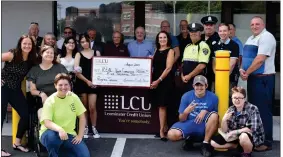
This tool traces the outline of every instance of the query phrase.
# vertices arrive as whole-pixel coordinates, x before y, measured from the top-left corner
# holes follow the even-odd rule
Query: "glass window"
[[[248,37],[252,35],[250,28],[250,22],[253,16],[261,16],[266,22],[266,17],[265,2],[263,1],[255,1],[251,2],[247,1],[248,2],[239,2],[235,3],[235,7],[233,9],[233,17],[234,21],[233,21],[236,26],[236,35],[241,41],[244,44],[248,38]]]
[[[221,1],[164,1],[166,2],[158,1],[146,1],[146,8],[145,6],[146,17],[145,21],[147,36],[146,36],[148,40],[155,40],[156,33],[157,34],[160,30],[160,25],[163,20],[168,20],[170,24],[170,30],[173,35],[178,35],[180,31],[179,28],[179,23],[180,21],[185,19],[186,20],[190,23],[194,22],[198,22],[200,23],[201,18],[209,14],[217,17],[219,22],[220,20],[221,22]],[[149,28],[146,27],[150,25],[154,26],[151,32]]]
[[[264,1],[241,1],[234,4],[236,5],[232,8],[234,9],[233,12],[235,13],[244,14],[242,13],[248,14],[246,13],[259,14],[266,13],[266,2]]]
[[[123,33],[125,37],[125,42],[129,42],[129,41],[133,40],[134,32],[134,15],[135,11],[133,2],[105,2],[107,3],[101,2],[77,2],[57,1],[57,28],[58,40],[63,36],[63,30],[65,26],[71,26],[75,30],[77,34],[86,33],[88,28],[95,28],[97,31],[97,35],[96,40],[104,42],[112,41],[112,35],[113,31],[119,31]]]

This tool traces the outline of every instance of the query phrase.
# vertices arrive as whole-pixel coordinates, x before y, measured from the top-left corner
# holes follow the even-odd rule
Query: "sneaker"
[[[251,153],[243,153],[242,152],[241,157],[251,157]]]
[[[89,131],[88,127],[85,127],[84,132],[84,138],[88,138],[88,135]]]
[[[213,147],[208,143],[202,143],[201,150],[201,154],[205,157],[211,157],[212,155]]]
[[[188,151],[192,150],[193,148],[193,142],[191,137],[189,136],[188,136],[185,141],[182,145],[183,150]]]
[[[96,138],[100,138],[100,136],[97,130],[94,126],[92,126],[93,134],[94,134],[93,137]]]

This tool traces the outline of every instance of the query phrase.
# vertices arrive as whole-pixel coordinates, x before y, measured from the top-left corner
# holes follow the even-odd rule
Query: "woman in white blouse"
[[[75,55],[77,52],[77,43],[75,39],[76,38],[71,37],[66,37],[62,46],[61,54],[58,57],[57,61],[63,65],[64,65],[70,75],[72,79],[72,84],[75,80],[74,67],[74,59]]]
[[[74,68],[74,59],[75,55],[77,52],[77,44],[75,38],[71,37],[66,37],[68,38],[65,38],[63,46],[62,45],[61,55],[59,55],[59,57],[60,61],[59,59],[58,61],[65,66],[69,73],[73,72]]]

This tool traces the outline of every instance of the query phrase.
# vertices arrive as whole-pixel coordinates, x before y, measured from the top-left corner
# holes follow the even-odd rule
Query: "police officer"
[[[182,80],[185,84],[183,91],[183,93],[193,89],[193,80],[196,75],[204,74],[203,73],[204,69],[206,68],[207,64],[209,61],[210,51],[211,53],[209,46],[205,42],[201,40],[201,32],[203,31],[203,27],[201,24],[197,23],[190,23],[188,27],[189,32],[192,43],[187,45],[184,51],[184,53],[182,61],[182,71],[181,76]]]
[[[203,42],[204,40],[209,46],[210,50],[212,50],[212,46],[217,43],[220,39],[220,38],[217,32],[216,31],[216,24],[218,21],[219,20],[215,17],[210,15],[202,18],[201,21],[204,26],[204,35],[203,33],[201,37]],[[212,57],[210,56],[209,62],[207,65],[206,72],[206,76],[208,80],[208,90],[212,90],[212,81],[215,76],[212,69]]]

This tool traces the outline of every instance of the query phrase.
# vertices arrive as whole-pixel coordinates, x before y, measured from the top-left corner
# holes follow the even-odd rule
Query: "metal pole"
[[[229,51],[225,50],[219,50],[215,52],[216,56],[215,75],[215,93],[218,97],[219,101],[218,105],[218,109],[219,119],[221,123],[223,117],[225,113],[228,109],[229,103],[229,87],[230,63],[230,55]],[[215,150],[222,151],[227,151],[227,149],[217,149]],[[221,125],[218,126],[221,127]]]
[[[216,57],[215,76],[215,92],[219,99],[218,109],[218,113],[220,118],[221,121],[223,117],[228,108],[229,100],[229,84],[230,66],[230,55],[229,51],[223,50],[219,50],[217,51],[216,52]]]
[[[175,12],[176,14],[175,7],[176,1],[173,1],[173,24],[174,22],[173,29],[173,34],[176,35],[176,16]]]
[[[210,14],[210,1],[208,1],[208,12],[207,12],[209,16]]]

